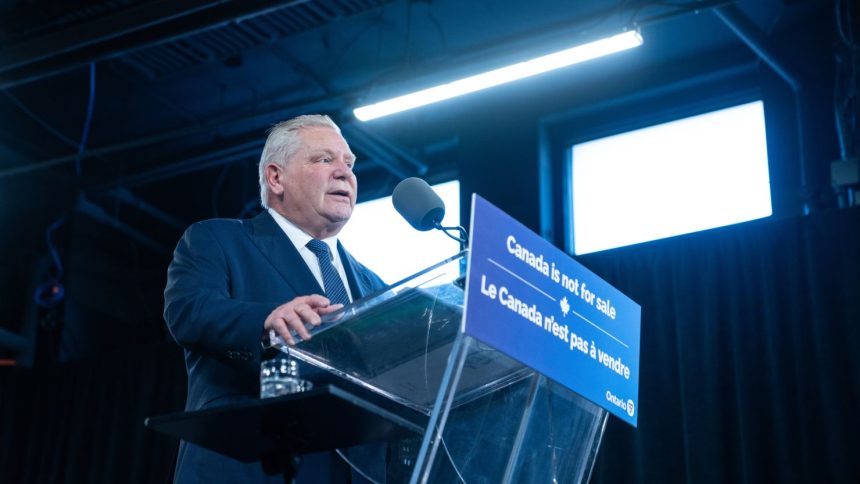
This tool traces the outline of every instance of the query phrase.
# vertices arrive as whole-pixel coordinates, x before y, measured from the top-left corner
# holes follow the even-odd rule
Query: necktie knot
[[[331,259],[330,250],[328,244],[320,240],[312,239],[307,243],[307,247],[320,259],[324,258]]]

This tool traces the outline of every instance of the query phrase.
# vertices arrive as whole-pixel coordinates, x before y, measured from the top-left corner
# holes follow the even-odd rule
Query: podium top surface
[[[323,316],[323,324],[311,329],[312,339],[288,346],[278,339],[272,340],[275,347],[306,363],[318,367],[389,400],[427,415],[432,412],[454,342],[461,333],[464,299],[462,266],[466,253],[462,252],[395,284],[380,292],[355,302],[336,312]],[[459,377],[454,400],[455,407],[472,401],[529,376],[534,372],[508,356],[476,341],[474,349],[468,354]]]

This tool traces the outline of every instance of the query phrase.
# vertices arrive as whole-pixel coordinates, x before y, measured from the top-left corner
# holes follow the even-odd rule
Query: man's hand
[[[264,325],[264,333],[273,330],[289,345],[297,344],[290,330],[295,331],[302,340],[307,340],[311,337],[305,325],[318,326],[321,322],[320,316],[333,312],[341,308],[342,304],[331,305],[328,299],[319,295],[311,295],[298,297],[274,309],[266,319]]]

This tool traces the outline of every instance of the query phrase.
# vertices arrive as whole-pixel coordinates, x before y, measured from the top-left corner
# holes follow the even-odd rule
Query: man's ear
[[[273,195],[279,196],[283,194],[284,188],[281,183],[281,178],[283,175],[281,168],[275,163],[270,162],[265,165],[265,179],[270,191]]]

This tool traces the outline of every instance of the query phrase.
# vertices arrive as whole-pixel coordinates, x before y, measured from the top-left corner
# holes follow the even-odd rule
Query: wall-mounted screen
[[[757,101],[577,144],[571,148],[571,192],[574,253],[584,254],[708,229],[770,216],[772,212],[763,103]]]

